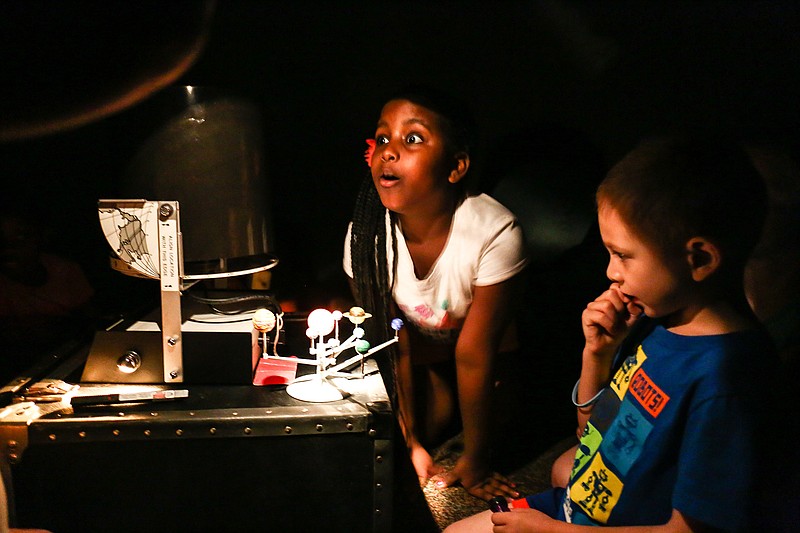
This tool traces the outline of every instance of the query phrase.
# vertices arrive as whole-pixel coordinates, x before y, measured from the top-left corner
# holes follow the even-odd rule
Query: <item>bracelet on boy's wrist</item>
[[[592,398],[583,403],[579,403],[577,398],[578,390],[580,379],[578,379],[575,384],[573,388],[571,398],[572,402],[576,407],[580,408],[584,408],[589,407],[593,405],[597,402],[604,391],[605,387],[600,389]]]

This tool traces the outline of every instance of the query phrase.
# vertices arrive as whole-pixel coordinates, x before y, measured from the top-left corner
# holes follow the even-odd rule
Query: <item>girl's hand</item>
[[[513,498],[518,498],[519,494],[515,488],[515,484],[501,474],[494,472],[487,472],[485,468],[479,466],[462,456],[457,462],[453,469],[438,476],[436,483],[437,488],[443,488],[459,484],[463,486],[468,493],[476,497],[487,501],[496,496],[501,496]]]
[[[582,315],[582,325],[586,342],[585,351],[601,359],[610,361],[615,351],[628,333],[630,329],[642,314],[642,310],[632,302],[620,289],[618,284],[613,283],[610,288],[587,306]]]
[[[435,463],[426,449],[418,443],[410,445],[410,456],[417,475],[421,482],[425,482],[431,477],[441,473],[445,470],[439,465]]]
[[[533,509],[525,508],[520,509],[513,509],[509,512],[492,513],[491,520],[494,525],[493,530],[494,533],[545,533],[553,531],[554,523],[558,522],[541,512]]]

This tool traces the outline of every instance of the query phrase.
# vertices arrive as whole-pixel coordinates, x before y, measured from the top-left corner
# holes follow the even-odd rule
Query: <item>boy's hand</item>
[[[538,510],[524,508],[522,509],[513,509],[509,512],[492,513],[491,518],[493,525],[494,523],[493,531],[507,533],[520,533],[551,532],[556,521]]]
[[[586,342],[585,351],[593,355],[609,362],[617,348],[624,339],[633,325],[642,314],[642,310],[631,302],[629,298],[622,292],[617,284],[613,283],[608,290],[603,293],[594,301],[588,304],[582,315],[582,324]]]

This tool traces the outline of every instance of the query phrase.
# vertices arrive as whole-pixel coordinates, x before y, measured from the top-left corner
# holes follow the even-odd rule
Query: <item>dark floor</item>
[[[393,526],[395,532],[413,531],[417,533],[438,532],[454,522],[487,509],[487,503],[470,495],[460,486],[442,489],[436,488],[432,480],[420,488],[410,464],[402,465],[402,457],[400,461],[395,484],[396,497],[395,502]],[[554,460],[574,443],[574,437],[568,437],[556,441],[547,449],[513,471],[504,472],[517,486],[522,495],[540,492],[550,487],[550,469]],[[434,459],[448,469],[453,466],[462,449],[460,434],[436,449]]]

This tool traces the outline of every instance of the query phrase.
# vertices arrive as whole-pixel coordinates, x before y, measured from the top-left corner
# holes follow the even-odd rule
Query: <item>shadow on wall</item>
[[[530,257],[525,288],[519,312],[520,338],[526,367],[521,374],[526,376],[526,403],[532,407],[527,443],[531,452],[542,451],[560,438],[573,434],[576,425],[574,409],[569,400],[570,390],[579,374],[583,339],[580,317],[584,307],[608,286],[605,271],[607,254],[601,242],[597,225],[594,195],[597,186],[609,168],[600,150],[581,132],[553,124],[532,124],[503,138],[492,151],[483,175],[482,188],[514,212],[523,227]]]
[[[594,197],[595,189],[604,176],[608,166],[602,153],[582,132],[553,123],[539,123],[517,130],[501,138],[489,155],[490,161],[482,177],[482,188],[515,213],[524,230],[532,264],[543,265],[582,241],[595,218]]]
[[[0,207],[0,339],[0,381],[5,384],[35,363],[44,352],[59,345],[64,337],[70,337],[86,329],[89,322],[89,307],[95,292],[79,263],[52,249],[49,236],[36,217],[11,203],[1,202]]]
[[[796,154],[777,143],[750,143],[748,151],[756,168],[766,181],[769,201],[769,207],[762,236],[748,263],[745,273],[745,287],[749,303],[772,337],[789,374],[790,379],[800,377],[800,304],[797,297],[800,292],[800,166]]]

